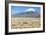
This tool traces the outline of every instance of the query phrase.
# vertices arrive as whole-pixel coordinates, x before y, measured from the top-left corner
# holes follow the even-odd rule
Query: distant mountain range
[[[16,14],[13,14],[12,17],[16,17],[14,16],[21,17],[19,16],[26,17],[40,17],[40,13],[31,11],[27,11],[29,12],[24,12]]]

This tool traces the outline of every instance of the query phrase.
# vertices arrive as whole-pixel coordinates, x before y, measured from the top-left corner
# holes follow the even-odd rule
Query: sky
[[[11,10],[12,14],[15,14],[23,12],[32,11],[40,13],[40,7],[29,7],[25,6],[27,7],[23,6],[11,6]]]

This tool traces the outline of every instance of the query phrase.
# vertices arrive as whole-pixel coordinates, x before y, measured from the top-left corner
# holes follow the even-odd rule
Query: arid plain
[[[39,17],[33,18],[35,17],[12,17],[11,20],[11,28],[14,29],[18,29],[29,28],[40,28],[40,24],[41,26],[40,22],[40,18]]]

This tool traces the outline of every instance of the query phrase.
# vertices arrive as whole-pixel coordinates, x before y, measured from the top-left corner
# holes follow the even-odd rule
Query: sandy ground
[[[29,17],[31,18],[27,17],[29,18],[25,17],[12,17],[11,20],[12,18],[11,23],[11,27],[12,29],[23,28],[39,28],[41,24],[40,23],[40,18],[33,18]]]

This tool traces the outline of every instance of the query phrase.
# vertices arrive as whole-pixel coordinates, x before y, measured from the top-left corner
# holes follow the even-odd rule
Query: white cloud
[[[33,8],[29,8],[24,11],[35,11],[35,9]]]

